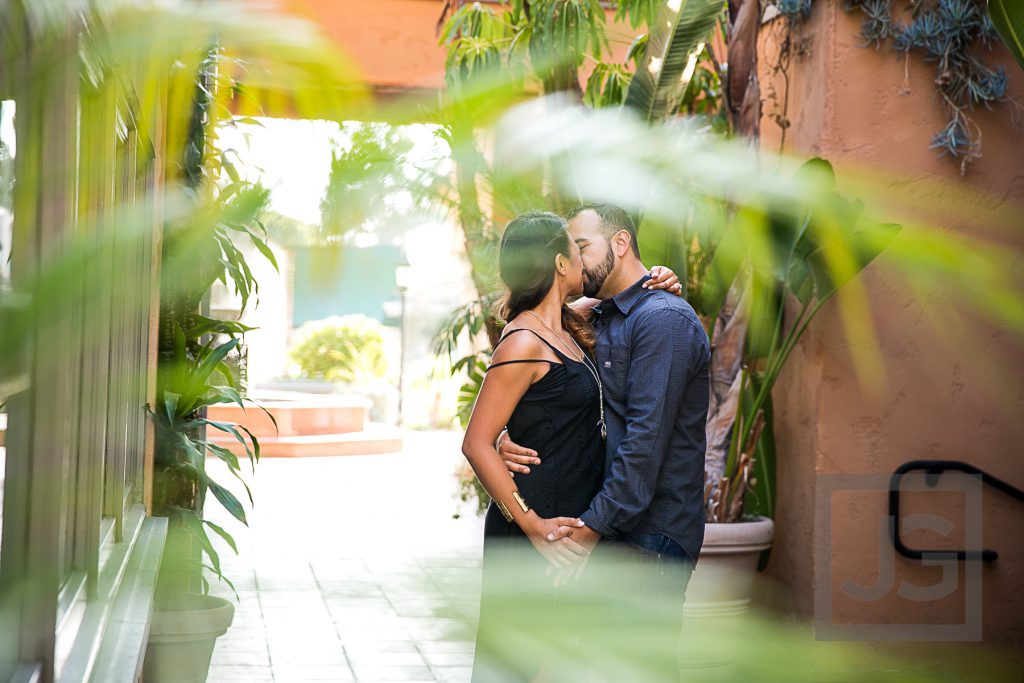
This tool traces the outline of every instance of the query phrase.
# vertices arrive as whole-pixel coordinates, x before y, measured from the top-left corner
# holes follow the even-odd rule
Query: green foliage
[[[625,100],[626,92],[632,76],[626,66],[601,62],[595,66],[588,80],[584,92],[583,100],[586,105],[596,108],[622,105]]]
[[[223,461],[245,489],[252,505],[251,491],[241,476],[239,460],[232,451],[203,437],[204,431],[211,428],[228,434],[236,439],[254,471],[260,455],[259,441],[244,426],[202,418],[201,409],[218,403],[235,403],[244,409],[250,401],[245,398],[227,361],[240,342],[234,338],[222,343],[195,344],[195,336],[190,340],[179,326],[175,325],[173,352],[164,355],[158,368],[157,404],[149,408],[155,425],[156,437],[153,496],[155,513],[169,516],[175,529],[189,533],[210,560],[210,568],[218,578],[232,585],[221,571],[218,555],[206,536],[202,515],[206,491],[211,491],[230,514],[243,524],[247,524],[243,505],[234,495],[207,475],[205,460],[207,453]],[[203,563],[193,559],[191,553],[180,556],[167,554],[167,564],[172,572],[197,571]],[[225,531],[216,526],[216,532],[234,548],[234,539]]]
[[[458,365],[455,356],[463,339],[466,339],[472,346],[474,340],[485,327],[487,316],[493,306],[494,298],[490,297],[486,299],[479,299],[458,307],[444,318],[435,332],[432,343],[434,355],[445,355],[453,366]]]
[[[474,502],[474,512],[478,517],[482,517],[486,514],[491,498],[468,462],[463,462],[455,474],[458,484],[458,498],[463,503]],[[459,519],[460,515],[457,513],[452,516]]]
[[[724,3],[719,0],[680,0],[674,9],[670,2],[663,5],[650,33],[644,56],[629,86],[625,103],[645,121],[662,120],[678,111],[688,88],[704,44],[723,11]]]
[[[299,367],[304,378],[341,382],[356,382],[381,377],[387,372],[381,323],[362,315],[349,315],[329,318],[304,324],[296,333],[297,340],[288,354]]]
[[[1009,50],[1020,67],[1024,70],[1024,5],[1016,0],[987,0],[988,14],[995,30]]]
[[[241,297],[241,310],[246,311],[251,297],[258,296],[258,285],[236,240],[247,240],[277,269],[276,259],[268,243],[268,232],[259,219],[269,201],[269,191],[259,185],[242,180],[228,151],[212,152],[219,133],[210,113],[217,103],[210,93],[218,88],[230,88],[231,82],[217,76],[219,48],[211,48],[201,63],[196,77],[181,165],[181,181],[196,210],[166,224],[162,256],[162,272],[176,275],[187,272],[188,277],[166,276],[161,278],[161,350],[168,351],[175,324],[186,330],[194,328],[193,319],[213,284],[219,281],[235,291]]]
[[[351,127],[351,143],[333,154],[328,185],[320,205],[323,233],[329,237],[335,237],[371,228],[387,215],[389,203],[407,185],[403,163],[413,144],[393,126],[363,123]]]
[[[635,29],[641,26],[649,26],[654,23],[663,4],[664,0],[622,0],[617,3],[615,17],[616,21],[628,20],[631,27]]]
[[[505,51],[512,45],[519,26],[515,15],[499,14],[479,3],[473,2],[460,7],[445,23],[440,36],[440,43],[448,45],[446,68],[449,85],[455,87],[461,83],[474,78],[493,76],[503,64]]]
[[[539,0],[531,3],[529,27],[521,35],[526,35],[532,67],[540,78],[545,92],[580,92],[578,70],[588,53],[597,60],[608,47],[604,31],[605,15],[599,0]]]
[[[266,228],[267,236],[279,244],[290,247],[307,246],[317,243],[318,238],[317,227],[266,208],[259,216],[259,221]]]
[[[211,429],[233,436],[248,459],[254,473],[260,452],[259,442],[244,426],[205,419],[203,409],[219,403],[234,403],[245,409],[248,400],[240,374],[245,362],[241,352],[243,335],[253,328],[234,321],[213,319],[198,313],[214,282],[219,281],[238,292],[244,312],[259,286],[236,239],[246,239],[277,269],[276,259],[268,243],[268,231],[259,218],[269,202],[269,190],[242,179],[233,162],[234,150],[216,151],[220,125],[235,126],[234,120],[217,120],[218,93],[232,90],[234,83],[220,71],[228,61],[218,45],[207,49],[195,75],[182,152],[179,181],[192,203],[192,210],[171,219],[165,227],[161,271],[161,305],[156,406],[151,410],[156,428],[153,501],[155,513],[170,516],[173,541],[164,556],[162,600],[179,590],[190,590],[196,577],[206,589],[205,568],[234,588],[222,572],[219,558],[205,531],[211,527],[235,549],[231,534],[202,519],[207,491],[237,520],[247,525],[244,506],[230,491],[206,475],[205,460],[208,454],[220,459],[243,486],[252,505],[252,493],[241,476],[239,460],[231,450],[210,441],[205,434]]]
[[[683,94],[680,105],[680,112],[692,117],[702,125],[708,125],[716,134],[727,135],[731,132],[728,110],[725,104],[724,84],[712,52],[706,44],[696,63],[696,68]]]
[[[815,198],[812,203],[795,200],[777,201],[769,208],[765,223],[758,224],[749,213],[742,213],[732,229],[741,233],[747,232],[744,249],[719,250],[715,260],[739,260],[724,269],[737,272],[743,264],[749,264],[750,317],[745,353],[749,361],[764,358],[763,371],[747,371],[734,437],[731,442],[724,476],[736,478],[742,454],[754,451],[771,460],[755,465],[762,468],[762,485],[758,491],[758,509],[773,514],[774,445],[762,443],[773,437],[767,418],[768,429],[760,431],[761,416],[770,418],[771,391],[795,346],[821,308],[844,286],[872,262],[892,241],[901,228],[897,225],[873,223],[865,217],[862,203],[844,198],[836,192],[834,172],[830,162],[814,157],[797,171],[794,184]],[[783,303],[788,299],[796,300],[800,311],[786,329]],[[752,224],[767,226],[759,245],[750,232]]]
[[[460,388],[457,400],[457,416],[463,428],[467,426],[484,380],[486,370],[490,360],[490,353],[480,353],[463,358],[453,366],[453,375],[465,368],[467,375],[467,380]]]

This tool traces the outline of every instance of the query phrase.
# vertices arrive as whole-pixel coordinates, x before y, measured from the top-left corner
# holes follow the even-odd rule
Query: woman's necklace
[[[599,398],[600,418],[598,424],[602,440],[607,440],[607,430],[604,413],[603,392],[603,386],[596,365],[589,358],[576,341],[571,335],[569,337],[579,353],[580,357],[576,359],[575,355],[557,332],[538,314],[530,310],[524,311],[537,319],[543,326],[549,330],[562,345],[566,349],[570,350],[569,356],[582,363],[594,378],[597,384],[599,391]]]
[[[575,352],[565,342],[561,335],[557,332],[538,314],[531,310],[524,311],[535,318],[546,328],[551,331],[556,340],[561,344],[563,348],[570,352],[568,355],[578,362],[582,362],[583,351],[580,350],[581,357],[576,357]],[[573,339],[573,343],[575,344],[575,340]],[[579,349],[578,344],[576,349]]]

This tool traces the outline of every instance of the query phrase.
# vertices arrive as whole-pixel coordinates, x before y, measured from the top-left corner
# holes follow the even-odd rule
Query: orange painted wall
[[[441,0],[276,0],[275,4],[286,12],[309,19],[319,25],[323,32],[338,43],[359,67],[366,82],[380,89],[440,89],[444,87],[445,47],[438,44],[437,23],[445,3]],[[621,61],[634,37],[639,33],[625,24],[612,22],[612,12],[608,12],[607,34],[614,60]],[[591,71],[588,64],[582,69],[584,77]]]
[[[438,46],[435,27],[444,3],[437,0],[279,0],[283,10],[308,18],[318,24],[324,33],[336,41],[357,64],[367,82],[375,86],[413,88],[442,88],[444,83],[444,50]]]
[[[896,555],[892,590],[879,600],[852,600],[841,588],[844,579],[870,586],[878,577],[891,543],[879,537],[878,522],[888,509],[885,491],[849,491],[831,496],[831,521],[815,510],[816,497],[825,494],[825,477],[837,474],[890,474],[901,462],[921,458],[964,460],[1024,489],[1024,344],[955,301],[955,292],[931,288],[916,297],[883,256],[864,273],[874,330],[845,331],[834,304],[824,309],[794,353],[774,391],[778,454],[776,536],[764,582],[763,602],[806,616],[814,613],[815,602],[830,596],[834,623],[962,623],[969,593],[963,562],[957,567],[957,589],[942,599],[919,602],[897,595],[900,581],[930,587],[941,580],[942,569]],[[857,14],[846,14],[840,2],[818,3],[802,34],[806,51],[791,63],[786,150],[802,155],[819,154],[835,162],[839,176],[870,170],[882,184],[882,195],[867,200],[902,199],[915,206],[914,215],[963,237],[973,234],[995,236],[1017,255],[1024,252],[1024,131],[1013,125],[1007,105],[973,114],[983,132],[983,155],[961,179],[957,166],[928,149],[930,138],[946,121],[935,99],[933,66],[913,56],[905,83],[904,61],[888,49],[862,49]],[[980,567],[980,605],[985,641],[1018,645],[1024,642],[1024,599],[1019,578],[1024,567],[1024,506],[986,487],[982,501],[983,546],[1000,552],[998,561]],[[767,157],[779,149],[781,130],[771,118],[781,111],[782,78],[771,69],[777,52],[778,21],[761,28],[759,52],[763,107],[761,146]],[[943,513],[953,520],[962,518],[963,499],[953,494],[922,493],[909,496],[905,513]],[[884,384],[873,392],[860,383],[850,352],[859,348],[877,348],[884,365]],[[963,548],[964,524],[959,520],[948,536],[923,531],[905,539],[918,547]],[[1010,95],[1024,102],[1024,74],[1001,48],[989,57],[1006,65],[1010,78]]]

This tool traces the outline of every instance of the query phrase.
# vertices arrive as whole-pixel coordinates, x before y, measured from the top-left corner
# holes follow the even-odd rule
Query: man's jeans
[[[683,620],[683,609],[686,589],[696,564],[676,542],[661,534],[638,534],[634,533],[602,541],[597,548],[617,554],[622,560],[615,571],[615,584],[612,588],[622,600],[609,621],[616,626],[617,636],[604,644],[613,651],[608,654],[630,661],[633,671],[628,675],[631,681],[653,681],[673,683],[679,680],[677,653]]]
[[[637,555],[641,572],[637,578],[643,578],[647,581],[646,585],[641,584],[642,593],[641,598],[656,606],[672,606],[671,613],[677,619],[671,622],[677,634],[681,630],[686,589],[695,567],[695,563],[687,554],[680,545],[665,535],[656,533],[638,534],[632,533],[626,535],[624,539],[638,551]]]

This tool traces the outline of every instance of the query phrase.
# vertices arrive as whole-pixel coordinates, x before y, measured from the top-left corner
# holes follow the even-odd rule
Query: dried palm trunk
[[[723,476],[714,484],[706,481],[705,490],[705,521],[730,523],[739,521],[743,516],[745,495],[750,487],[757,483],[752,475],[755,458],[753,454],[764,423],[764,414],[760,410],[755,417],[750,439],[746,450],[740,453],[734,470],[730,476]]]
[[[707,444],[705,464],[706,480],[713,489],[723,475],[741,390],[741,368],[749,316],[749,296],[748,277],[741,274],[736,277],[729,290],[716,320],[712,342],[712,354],[710,374],[711,392],[706,430]]]

